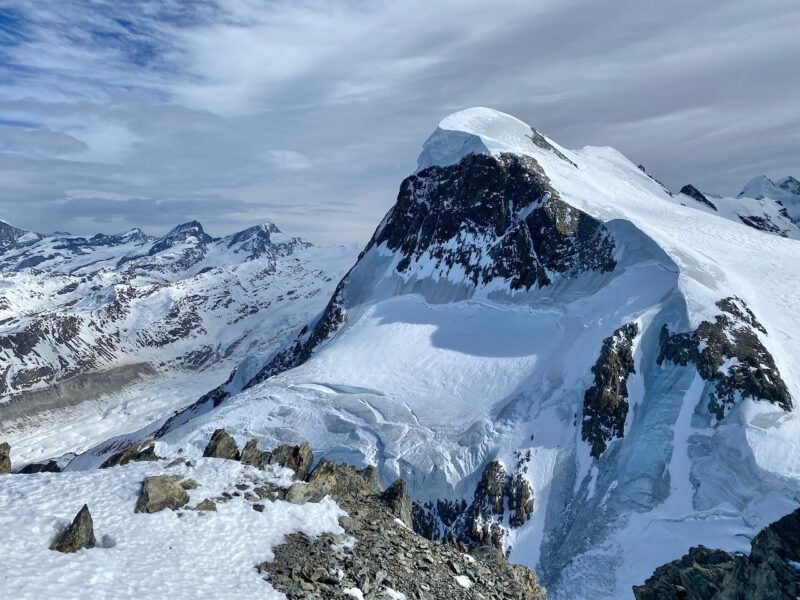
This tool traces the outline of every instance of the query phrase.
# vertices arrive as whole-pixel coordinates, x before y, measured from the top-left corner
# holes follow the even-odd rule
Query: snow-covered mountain
[[[800,495],[800,422],[795,408],[800,392],[800,295],[800,241],[759,229],[686,193],[673,196],[657,181],[612,148],[567,149],[514,117],[481,107],[447,116],[423,146],[416,171],[402,182],[398,198],[349,272],[341,280],[322,311],[273,351],[250,357],[221,385],[170,418],[108,440],[71,461],[62,477],[80,477],[127,443],[154,436],[167,447],[198,455],[216,429],[224,426],[240,444],[253,437],[265,448],[308,440],[317,455],[362,466],[375,465],[384,486],[401,476],[412,492],[414,527],[433,539],[454,536],[469,546],[496,545],[514,561],[533,567],[551,599],[625,599],[657,569],[698,545],[747,553],[754,533],[796,508]]]
[[[302,239],[285,235],[270,222],[221,238],[211,238],[197,221],[181,224],[159,239],[135,229],[122,234],[85,237],[37,234],[0,222],[0,420],[5,430],[42,432],[44,420],[53,425],[61,438],[67,440],[64,409],[98,398],[113,397],[127,405],[121,416],[126,419],[132,412],[144,411],[145,424],[159,413],[168,412],[223,379],[243,358],[267,352],[321,309],[355,253],[350,247],[318,248]],[[88,442],[94,443],[112,432],[100,428]]]
[[[683,204],[708,212],[712,212],[718,215],[766,232],[794,239],[800,239],[800,187],[800,183],[792,177],[785,177],[776,184],[763,175],[751,180],[736,197],[725,197],[702,192],[691,184],[684,186],[674,200]]]
[[[327,457],[377,466],[384,483],[403,476],[415,500],[415,527],[436,538],[453,533],[465,542],[502,544],[513,560],[534,567],[551,598],[623,598],[660,566],[698,544],[745,552],[753,533],[795,508],[800,495],[800,422],[794,409],[800,390],[800,372],[793,357],[800,351],[799,244],[670,195],[664,187],[611,147],[570,151],[513,117],[478,107],[446,117],[425,144],[416,172],[403,182],[397,200],[319,318],[257,370],[253,362],[156,432],[166,441],[198,444],[222,424],[242,438],[253,436],[271,442],[305,439]],[[72,468],[88,467],[102,459],[103,447],[75,462]]]

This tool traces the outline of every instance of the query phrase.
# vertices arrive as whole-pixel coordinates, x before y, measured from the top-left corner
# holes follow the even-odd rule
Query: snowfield
[[[39,600],[46,598],[171,598],[193,600],[200,598],[283,598],[256,572],[256,564],[273,559],[272,549],[287,535],[299,531],[312,536],[328,532],[342,533],[337,520],[343,513],[332,500],[296,505],[277,500],[264,502],[264,512],[258,512],[241,496],[217,504],[217,512],[198,512],[188,509],[208,497],[214,497],[230,489],[235,481],[263,482],[287,487],[291,483],[290,471],[280,468],[263,472],[235,461],[191,456],[195,467],[182,465],[165,470],[170,474],[194,478],[200,487],[189,491],[190,503],[180,511],[164,510],[155,514],[133,513],[143,477],[165,473],[163,463],[135,463],[103,470],[4,477],[0,489],[0,528],[5,534],[0,550],[0,597]],[[71,521],[85,502],[92,514],[98,547],[66,555],[49,549],[50,544]],[[158,445],[159,455],[177,456],[177,449]]]

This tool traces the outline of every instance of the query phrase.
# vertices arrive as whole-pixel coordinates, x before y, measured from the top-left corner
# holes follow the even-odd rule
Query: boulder
[[[409,528],[413,528],[412,519],[412,504],[405,481],[402,479],[398,479],[387,488],[387,489],[381,496],[382,501],[388,506],[391,512]]]
[[[130,462],[141,461],[155,461],[161,458],[155,454],[155,440],[149,439],[137,444],[133,444],[114,454],[105,460],[100,467],[102,469],[126,464]]]
[[[206,498],[194,507],[194,510],[203,512],[207,511],[211,511],[215,512],[217,511],[217,507],[216,503],[212,499]]]
[[[72,553],[85,548],[91,548],[95,547],[96,543],[93,527],[93,521],[87,505],[85,503],[72,522],[68,527],[51,546],[50,549],[64,553]]]
[[[296,479],[304,479],[308,474],[313,462],[313,454],[308,442],[304,442],[297,446],[283,445],[277,447],[270,453],[269,464],[279,465],[294,470]]]
[[[168,508],[175,510],[187,504],[189,500],[188,494],[174,476],[160,475],[158,476],[148,477],[144,479],[141,493],[135,508],[135,512],[154,513]]]
[[[244,449],[242,451],[240,460],[244,464],[252,466],[262,470],[269,463],[270,453],[259,450],[257,446],[258,443],[256,439],[250,439],[245,445]]]
[[[319,502],[328,494],[324,489],[316,485],[303,482],[294,482],[287,491],[285,496],[285,500],[294,504],[303,504],[309,502]]]
[[[326,459],[322,459],[307,478],[308,483],[317,487],[335,498],[340,495],[356,495],[367,496],[380,494],[382,490],[376,469],[372,465],[360,470],[352,466],[343,464],[338,465]]]
[[[10,452],[10,445],[6,442],[0,442],[0,474],[5,474],[10,473],[11,469]]]
[[[294,482],[286,492],[285,500],[297,504],[302,504],[308,502],[320,502],[327,494],[337,500],[378,495],[382,492],[376,469],[370,466],[360,470],[345,464],[336,464],[326,459],[322,459],[306,478],[307,482]]]
[[[204,451],[203,456],[205,457],[220,458],[234,460],[239,460],[240,454],[236,442],[227,432],[224,428],[215,430]]]

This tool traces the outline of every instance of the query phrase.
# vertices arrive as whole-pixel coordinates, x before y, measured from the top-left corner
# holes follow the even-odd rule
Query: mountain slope
[[[266,444],[306,439],[327,458],[377,466],[384,484],[403,476],[415,501],[415,526],[433,538],[453,534],[468,544],[488,543],[502,546],[515,561],[534,567],[551,598],[622,598],[660,566],[699,544],[735,551],[746,551],[750,535],[794,508],[800,493],[800,425],[794,408],[800,391],[800,372],[793,358],[800,352],[799,243],[678,202],[657,182],[612,148],[568,150],[509,115],[476,107],[447,117],[424,145],[417,171],[402,183],[398,199],[349,273],[342,279],[322,314],[278,352],[240,367],[226,383],[174,418],[114,441],[157,433],[166,442],[199,445],[222,424],[241,441],[254,436]],[[70,470],[98,466],[112,446],[105,444],[71,462]]]
[[[47,236],[4,227],[4,251],[0,253],[0,419],[5,431],[39,433],[51,422],[66,428],[64,409],[101,397],[113,397],[129,406],[127,412],[141,410],[151,416],[148,397],[178,394],[168,403],[157,401],[158,410],[167,412],[224,379],[228,371],[246,357],[266,352],[319,311],[354,253],[350,248],[317,248],[302,239],[286,236],[271,222],[221,238],[211,238],[196,221],[177,226],[162,238],[153,238],[136,229],[117,235],[99,234],[88,238],[59,235]],[[127,401],[130,386],[138,388],[141,401]]]
[[[794,239],[800,239],[800,211],[800,189],[793,184],[795,178],[789,177],[780,180],[785,189],[763,176],[755,178],[749,182],[736,198],[705,194],[691,185],[685,185],[674,199],[682,204],[724,217],[762,231]]]

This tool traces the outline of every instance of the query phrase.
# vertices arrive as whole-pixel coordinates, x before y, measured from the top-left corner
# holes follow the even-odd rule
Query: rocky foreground
[[[130,504],[130,512],[141,514],[135,519],[161,519],[157,513],[175,513],[186,526],[214,529],[226,503],[248,504],[254,513],[275,514],[282,503],[284,511],[334,500],[342,512],[339,521],[340,531],[313,535],[299,530],[284,536],[272,549],[273,556],[251,567],[276,590],[291,599],[383,599],[432,600],[457,598],[495,600],[545,600],[546,594],[529,568],[510,564],[501,552],[490,546],[469,550],[452,537],[442,542],[428,540],[412,531],[412,504],[405,483],[400,479],[383,491],[374,467],[360,469],[322,459],[312,468],[314,457],[308,444],[280,446],[268,452],[260,449],[256,440],[251,440],[241,449],[223,428],[213,433],[202,457],[204,470],[179,450],[179,456],[159,456],[159,446],[151,440],[117,450],[102,463],[100,472],[126,477],[133,464],[150,465],[139,486],[138,499]],[[97,526],[86,503],[71,522],[60,529],[48,547],[67,556],[77,552],[102,552],[113,546],[125,546],[125,539],[109,540]],[[207,461],[238,465],[244,472],[219,486],[212,485],[205,475],[210,467]],[[173,546],[166,532],[152,543]],[[280,481],[269,476],[276,472],[290,473],[291,479]],[[70,473],[44,474],[49,477],[70,478]],[[40,477],[36,475],[15,474],[8,477]],[[252,474],[262,472],[268,475],[262,478]]]

